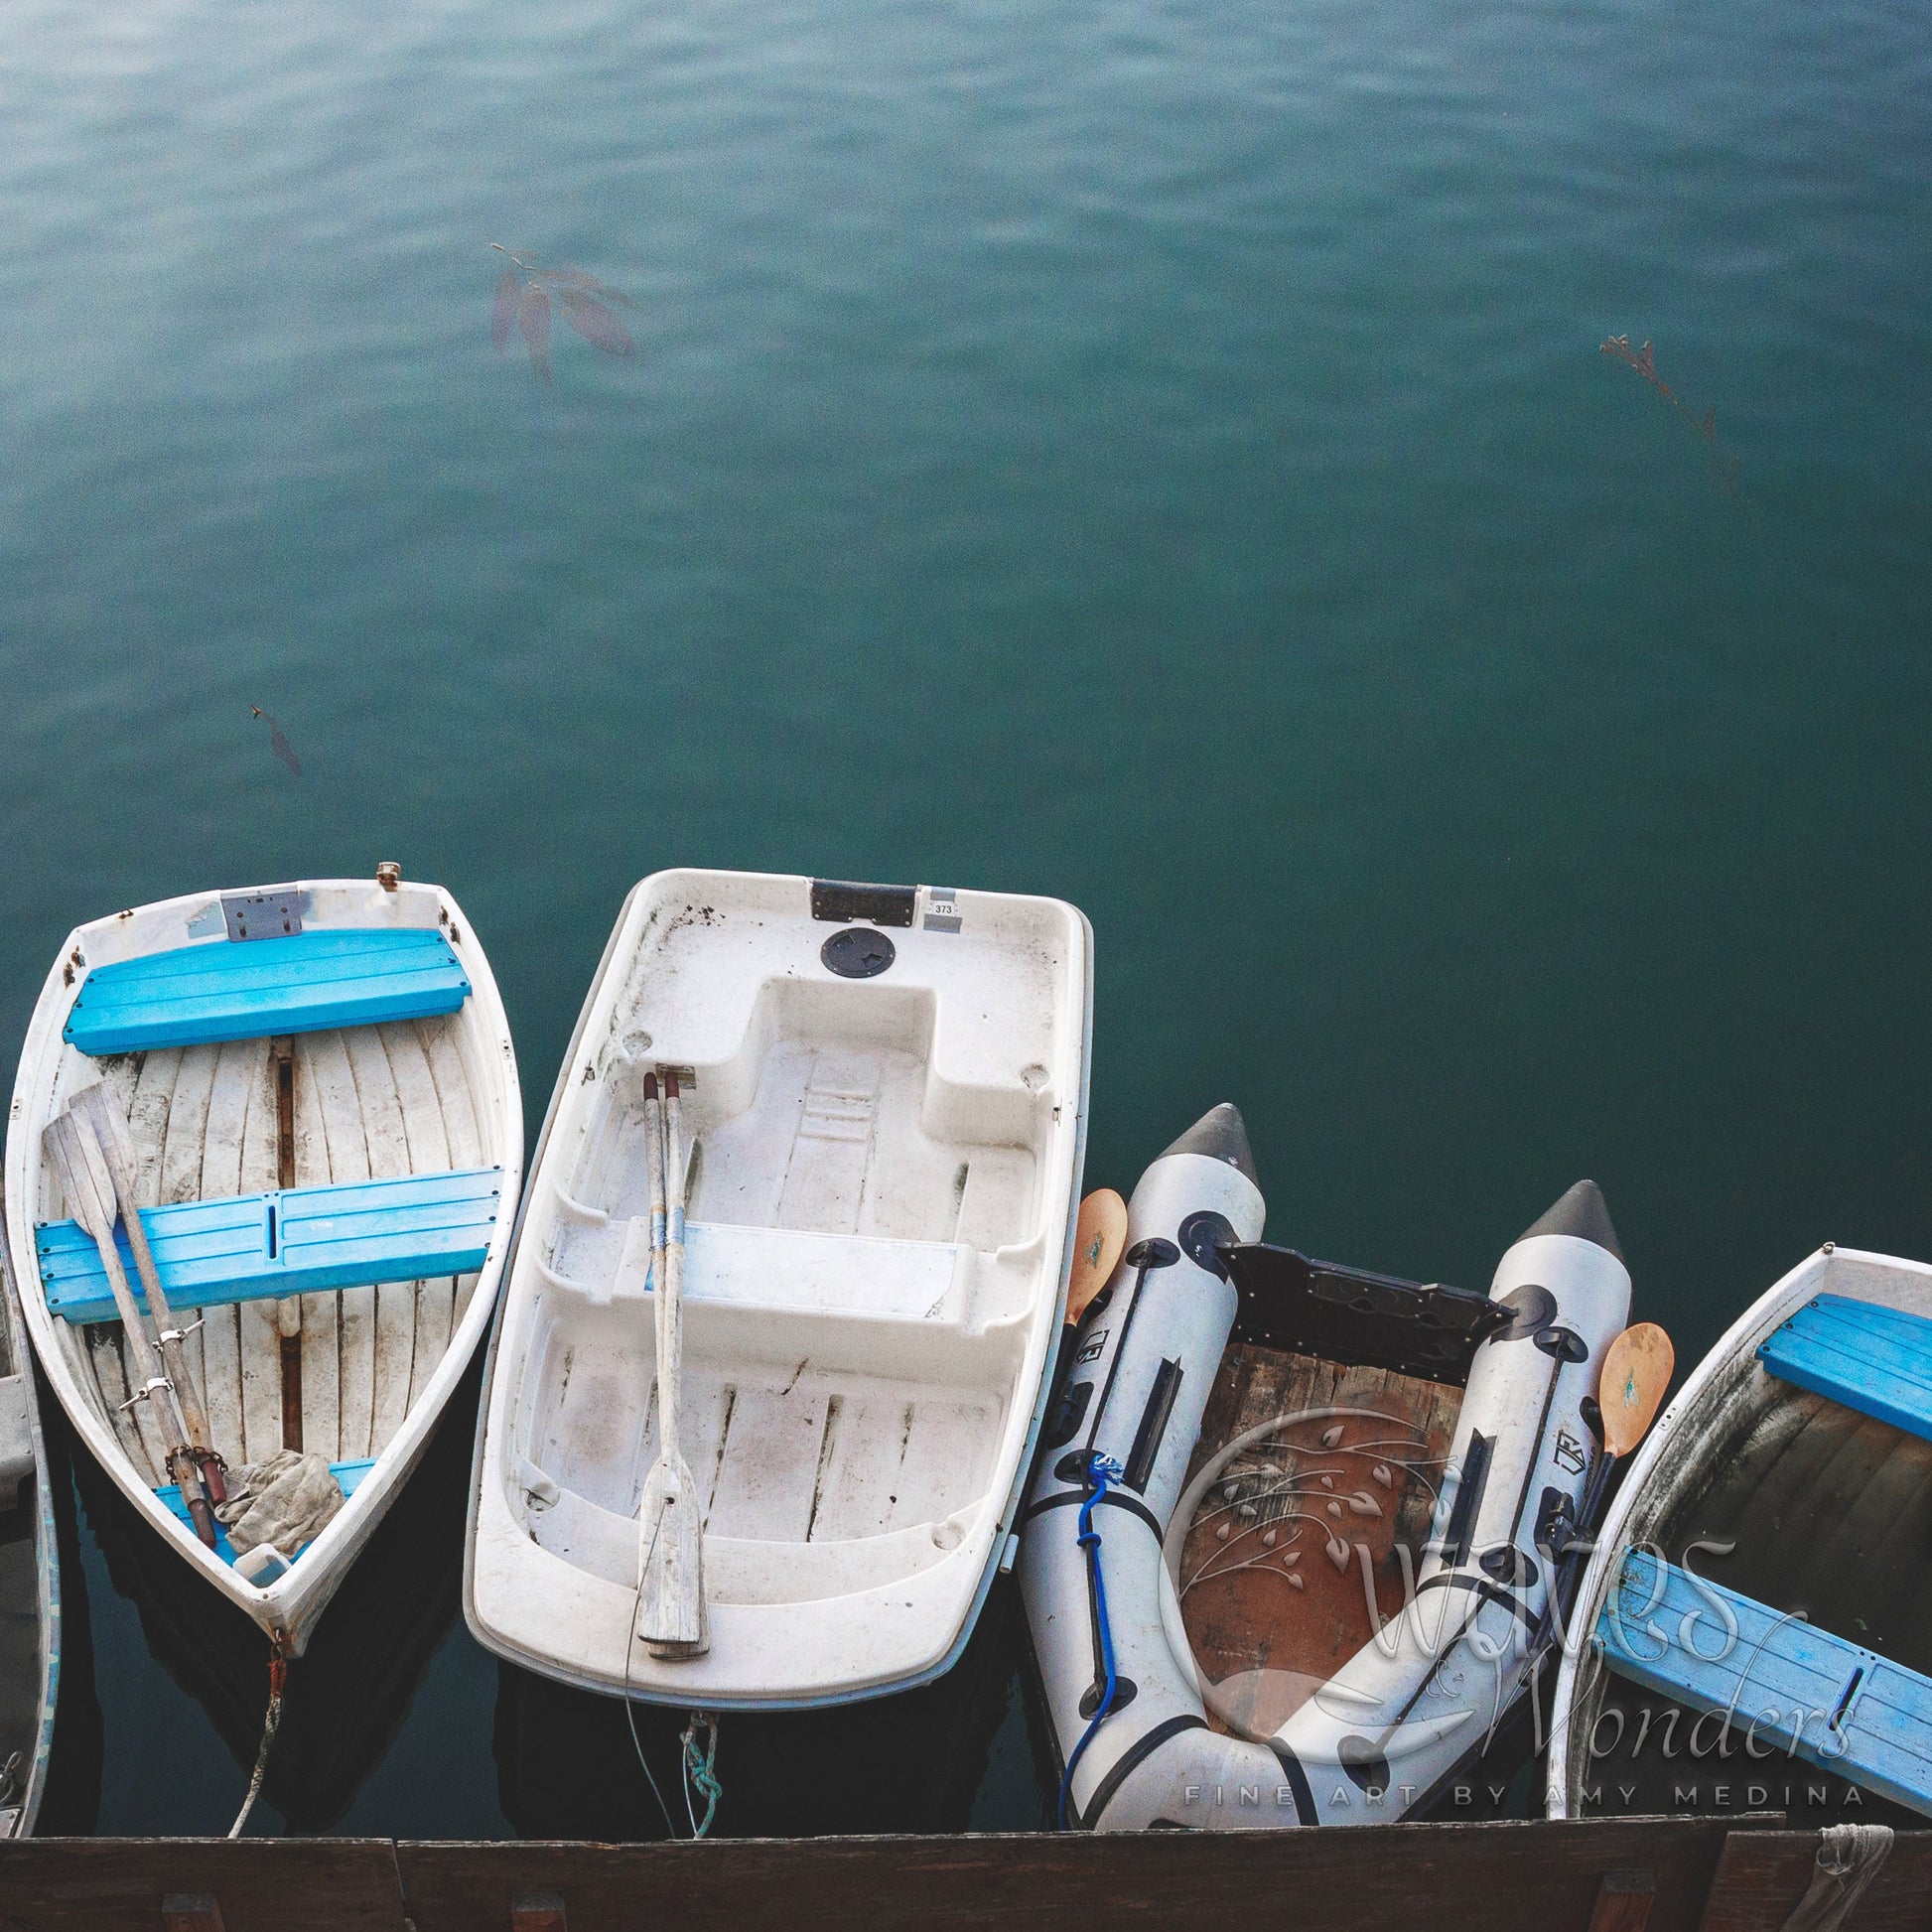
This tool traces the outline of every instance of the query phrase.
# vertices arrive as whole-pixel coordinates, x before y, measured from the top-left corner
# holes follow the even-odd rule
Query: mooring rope
[[[690,1819],[693,1839],[703,1839],[712,1824],[722,1793],[722,1785],[714,1772],[720,1725],[715,1714],[694,1711],[688,1714],[687,1725],[681,1737],[681,1766],[687,1815]],[[692,1799],[693,1788],[707,1801],[703,1821],[697,1819]],[[708,1742],[702,1752],[696,1740],[700,1726],[705,1730]]]
[[[1093,1512],[1110,1486],[1122,1480],[1122,1467],[1112,1458],[1090,1449],[1087,1455],[1088,1494],[1080,1508],[1076,1542],[1086,1553],[1095,1632],[1099,1643],[1102,1670],[1095,1709],[1090,1721],[1066,1760],[1058,1794],[1056,1818],[1059,1829],[1066,1830],[1074,1775],[1085,1751],[1114,1709],[1119,1682],[1100,1559],[1102,1537],[1092,1524]]]
[[[277,1652],[269,1660],[270,1692],[258,1753],[246,1794],[238,1813],[226,1836],[230,1839],[238,1838],[243,1830],[263,1785],[268,1758],[281,1721],[287,1674],[287,1660]]]

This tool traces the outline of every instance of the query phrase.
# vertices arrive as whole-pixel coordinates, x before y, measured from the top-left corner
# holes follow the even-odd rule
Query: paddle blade
[[[653,1656],[668,1659],[701,1655],[710,1647],[703,1581],[703,1532],[698,1493],[682,1457],[671,1463],[660,1457],[647,1476],[640,1515],[641,1557],[637,1633]]]
[[[1081,1203],[1077,1218],[1075,1251],[1069,1279],[1066,1319],[1077,1324],[1089,1305],[1111,1277],[1124,1246],[1127,1229],[1127,1209],[1119,1193],[1109,1187],[1090,1193]]]
[[[1666,1332],[1654,1323],[1640,1323],[1627,1328],[1610,1343],[1602,1361],[1598,1397],[1603,1420],[1605,1449],[1612,1459],[1627,1455],[1642,1440],[1663,1401],[1674,1370],[1674,1349]]]
[[[131,1179],[138,1163],[127,1119],[104,1082],[97,1081],[75,1094],[69,1104],[69,1111],[88,1122],[105,1156],[109,1174],[117,1186]]]
[[[50,1121],[43,1135],[43,1149],[60,1183],[69,1213],[97,1244],[112,1246],[117,1212],[112,1180],[103,1153],[86,1124],[69,1111]]]

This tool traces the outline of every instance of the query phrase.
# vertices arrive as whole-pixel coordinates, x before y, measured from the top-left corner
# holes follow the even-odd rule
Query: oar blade
[[[1112,1275],[1124,1246],[1128,1226],[1126,1205],[1118,1191],[1104,1187],[1085,1196],[1077,1216],[1075,1252],[1069,1279],[1066,1319],[1076,1323]]]
[[[88,1122],[106,1157],[111,1177],[116,1167],[131,1184],[138,1163],[127,1119],[103,1081],[97,1081],[73,1095],[69,1111]]]
[[[85,1122],[67,1111],[48,1123],[42,1144],[59,1179],[69,1212],[94,1242],[112,1244],[117,1213],[112,1180],[103,1153]]]
[[[1605,1451],[1613,1459],[1626,1455],[1642,1441],[1665,1397],[1674,1369],[1674,1349],[1666,1332],[1655,1323],[1639,1323],[1625,1329],[1610,1344],[1604,1355],[1597,1398],[1603,1419]]]
[[[698,1492],[681,1457],[673,1463],[660,1457],[648,1474],[642,1501],[643,1561],[639,1587],[637,1633],[653,1656],[667,1660],[702,1655],[709,1645],[703,1575],[703,1531]]]

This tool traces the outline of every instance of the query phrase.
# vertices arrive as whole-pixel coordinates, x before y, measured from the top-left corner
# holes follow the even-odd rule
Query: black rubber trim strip
[[[1416,1598],[1434,1587],[1472,1589],[1487,1600],[1503,1604],[1534,1636],[1539,1626],[1539,1620],[1521,1599],[1486,1579],[1463,1573],[1441,1573],[1417,1586],[1415,1593]]]
[[[1153,1512],[1137,1498],[1109,1489],[1097,1497],[1098,1506],[1124,1509],[1145,1523],[1160,1541],[1165,1542],[1165,1529]],[[1087,1499],[1085,1491],[1076,1488],[1065,1490],[1039,1500],[1029,1507],[1021,1519],[1023,1524],[1049,1509],[1083,1503]]]
[[[1447,1561],[1451,1565],[1459,1565],[1466,1561],[1474,1524],[1490,1472],[1495,1438],[1472,1432],[1464,1456],[1455,1496],[1445,1537]]]
[[[1280,1763],[1284,1774],[1291,1788],[1299,1824],[1314,1827],[1319,1821],[1314,1798],[1304,1768],[1293,1752],[1277,1738],[1270,1738],[1269,1747]]]
[[[1128,1457],[1122,1480],[1124,1487],[1139,1493],[1145,1493],[1183,1376],[1178,1360],[1164,1359],[1157,1372]]]
[[[1150,1756],[1172,1737],[1193,1728],[1208,1729],[1204,1717],[1181,1715],[1170,1719],[1152,1728],[1122,1755],[1097,1788],[1090,1808],[1074,1820],[1075,1829],[1093,1831],[1105,1809],[1127,1778]]]

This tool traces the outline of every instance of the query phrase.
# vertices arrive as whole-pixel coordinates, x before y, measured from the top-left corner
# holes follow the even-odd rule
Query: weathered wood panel
[[[1025,1932],[1095,1922],[1220,1931],[1240,1916],[1293,1921],[1298,1932],[1379,1932],[1426,1919],[1431,1932],[1775,1932],[1810,1882],[1818,1836],[1687,1818],[1404,1825],[1281,1833],[859,1838],[625,1845],[567,1843],[403,1843],[363,1840],[42,1840],[0,1844],[0,1923],[13,1932],[106,1932],[163,1926],[163,1899],[201,1893],[213,1901],[225,1932],[451,1932],[561,1920],[573,1932],[673,1923],[686,1932],[773,1920],[792,1928],[1000,1927]],[[1932,1904],[1932,1834],[1903,1834],[1854,1917],[1860,1932],[1924,1927]]]
[[[1655,1875],[1647,1871],[1605,1873],[1601,1883],[1587,1932],[1647,1932],[1649,1916],[1655,1901]]]
[[[10,1932],[162,1932],[164,1898],[201,1894],[212,1898],[223,1932],[407,1932],[393,1845],[385,1840],[305,1839],[180,1840],[46,1839],[0,1844],[0,1923]],[[508,1921],[506,1907],[495,1922]]]
[[[399,1845],[397,1855],[416,1932],[461,1932],[506,1924],[514,1897],[552,1890],[562,1895],[569,1932],[611,1932],[649,1923],[726,1932],[768,1920],[792,1931],[1001,1926],[1003,1932],[1063,1932],[1071,1924],[1131,1925],[1221,1932],[1247,1915],[1307,1932],[1374,1932],[1426,1921],[1432,1932],[1587,1932],[1606,1873],[1642,1869],[1656,1884],[1646,1932],[1694,1932],[1727,1827],[1723,1821],[1691,1819],[1385,1826],[1290,1833],[1023,1836],[712,1842],[621,1847],[574,1844]]]
[[[1261,1735],[1276,1729],[1400,1610],[1414,1588],[1462,1391],[1373,1368],[1347,1366],[1244,1343],[1229,1348],[1217,1373],[1188,1476],[1235,1439],[1273,1423],[1271,1432],[1230,1462],[1197,1511],[1181,1556],[1181,1608],[1195,1657],[1243,1724]]]
[[[1820,1841],[1816,1832],[1735,1832],[1724,1846],[1698,1932],[1776,1932],[1807,1891],[1815,1866]],[[1898,1834],[1884,1863],[1856,1904],[1849,1924],[1855,1932],[1921,1932],[1932,1923],[1932,1832]]]

